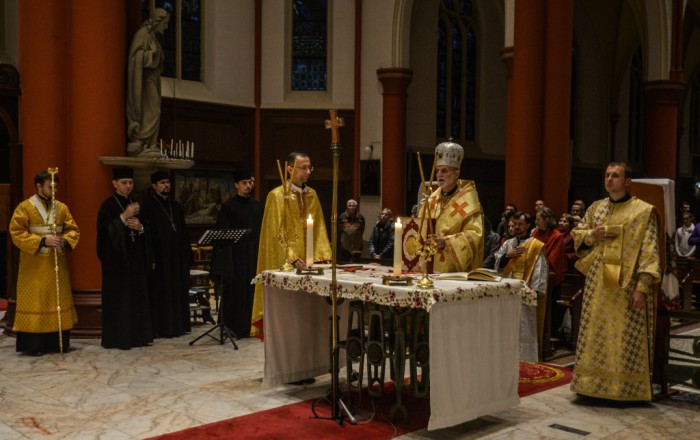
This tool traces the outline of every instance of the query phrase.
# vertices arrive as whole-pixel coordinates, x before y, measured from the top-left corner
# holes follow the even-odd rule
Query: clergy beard
[[[162,197],[165,198],[169,197],[170,193],[169,189],[168,191],[163,191],[160,193],[158,194]]]

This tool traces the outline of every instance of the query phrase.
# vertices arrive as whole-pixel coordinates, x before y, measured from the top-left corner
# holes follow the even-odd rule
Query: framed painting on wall
[[[222,204],[236,193],[234,185],[233,175],[232,171],[210,170],[184,170],[175,172],[174,197],[183,207],[186,223],[190,225],[215,225]]]

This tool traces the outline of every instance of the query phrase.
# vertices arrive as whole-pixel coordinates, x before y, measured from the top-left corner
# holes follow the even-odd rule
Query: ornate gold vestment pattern
[[[647,307],[631,311],[628,300],[635,289],[650,295],[652,291],[650,284],[657,283],[660,278],[657,229],[657,220],[652,206],[636,198],[614,204],[608,198],[595,202],[587,211],[579,226],[572,231],[579,259],[576,266],[586,277],[581,323],[571,390],[589,396],[619,400],[651,400],[650,366],[652,359],[655,309],[652,298],[646,301]],[[618,233],[617,238],[609,243],[594,242],[591,232],[599,225],[606,226],[608,231]]]

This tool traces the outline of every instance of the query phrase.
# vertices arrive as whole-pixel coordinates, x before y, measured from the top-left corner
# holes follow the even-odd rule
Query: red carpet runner
[[[312,418],[312,400],[292,404],[155,437],[160,440],[221,439],[315,439],[328,439],[389,438],[426,428],[429,417],[429,399],[418,399],[406,394],[401,398],[410,415],[408,424],[398,423],[394,425],[389,422],[389,412],[395,400],[393,384],[388,384],[385,398],[373,401],[363,392],[361,407],[365,412],[371,411],[374,404],[374,417],[370,420],[359,420],[357,425],[344,424],[341,428],[336,422],[328,420],[317,420]],[[571,379],[571,370],[552,365],[521,362],[520,375],[519,396],[523,397],[568,383]],[[324,418],[330,415],[330,407],[324,403],[316,404],[316,412]]]

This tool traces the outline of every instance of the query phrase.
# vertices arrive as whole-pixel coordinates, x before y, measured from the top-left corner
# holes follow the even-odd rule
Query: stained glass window
[[[476,136],[476,107],[477,37],[472,0],[441,0],[437,32],[437,97],[436,120],[436,137],[441,138],[451,137],[456,140],[474,141]]]
[[[151,8],[163,8],[171,14],[168,29],[159,38],[164,54],[163,76],[194,81],[201,81],[201,45],[202,21],[201,0],[141,0],[142,20],[148,20]],[[180,39],[176,38],[179,33]]]
[[[292,90],[301,91],[327,91],[327,0],[293,0],[292,65]]]

